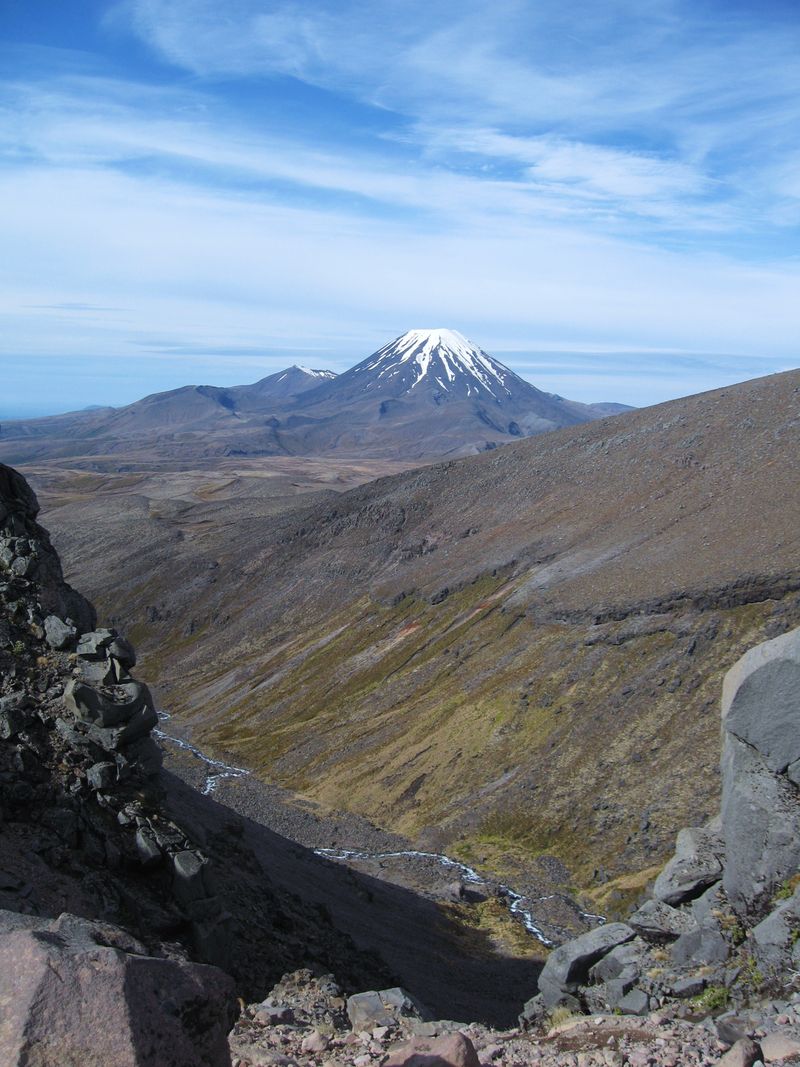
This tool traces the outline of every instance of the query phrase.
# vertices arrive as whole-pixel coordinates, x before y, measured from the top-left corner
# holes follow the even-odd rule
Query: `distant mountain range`
[[[151,395],[120,409],[105,408],[3,424],[0,453],[5,461],[21,463],[56,457],[148,452],[177,459],[217,456],[322,455],[365,456],[396,459],[421,459],[481,452],[512,440],[630,410],[623,405],[579,403],[539,390],[457,332],[445,329],[409,330],[343,374],[294,366],[249,385],[232,387],[190,386]]]

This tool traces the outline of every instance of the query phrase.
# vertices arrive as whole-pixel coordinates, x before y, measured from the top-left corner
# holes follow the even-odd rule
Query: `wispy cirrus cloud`
[[[715,369],[694,355],[682,366],[676,352],[731,352],[724,374],[793,361],[800,322],[796,239],[800,213],[800,165],[793,134],[800,122],[799,28],[779,12],[700,0],[611,0],[610,4],[463,0],[303,1],[128,0],[108,8],[86,51],[18,45],[0,88],[0,196],[15,208],[0,221],[7,354],[32,356],[55,351],[134,359],[159,352],[179,370],[210,350],[223,362],[264,347],[267,363],[299,347],[329,346],[331,362],[354,360],[414,323],[453,324],[491,350],[576,350],[607,360],[609,352],[652,350],[675,374],[657,374],[654,362],[640,361],[641,399],[657,399],[691,368],[704,386]],[[618,367],[619,384],[635,373]]]
[[[771,162],[784,153],[800,119],[800,70],[796,62],[800,33],[797,21],[715,3],[684,4],[673,0],[616,0],[602,7],[584,0],[566,9],[552,2],[533,5],[507,0],[493,4],[415,3],[371,5],[360,1],[273,4],[267,15],[258,0],[237,0],[223,9],[205,0],[132,0],[116,10],[165,58],[200,75],[255,77],[281,74],[383,107],[408,121],[400,135],[442,161],[444,149],[462,156],[465,145],[489,170],[530,159],[529,181],[576,199],[603,195],[616,217],[651,196],[656,206],[640,213],[680,221],[667,202],[702,204],[715,216],[727,204],[734,223],[753,216],[775,218],[775,204],[756,201],[754,186],[793,201],[793,183],[768,184]]]

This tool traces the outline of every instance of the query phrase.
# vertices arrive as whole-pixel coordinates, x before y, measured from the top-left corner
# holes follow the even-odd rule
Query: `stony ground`
[[[417,1067],[451,1064],[455,1067],[528,1067],[710,1067],[717,1064],[745,1067],[757,1063],[800,1063],[800,992],[790,993],[787,1000],[767,1002],[751,1013],[692,1019],[689,1005],[673,1005],[642,1017],[610,1015],[555,1017],[555,1024],[544,1033],[528,1033],[517,1029],[495,1030],[476,1024],[424,1020],[390,1011],[388,1017],[362,1012],[343,997],[330,976],[314,978],[308,970],[286,976],[261,1004],[246,1005],[230,1037],[233,1067],[402,1067],[414,1054],[423,1058],[413,1061]]]

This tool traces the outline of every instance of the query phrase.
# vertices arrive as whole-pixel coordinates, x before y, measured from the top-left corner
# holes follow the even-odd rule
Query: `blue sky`
[[[459,330],[541,387],[577,399],[648,403],[799,365],[800,318],[800,14],[794,2],[729,0],[572,0],[427,0],[125,0],[121,3],[5,0],[0,5],[0,314],[0,416],[55,411],[97,403],[121,404],[153,391],[191,382],[249,382],[295,361],[342,370],[410,327],[445,326]]]

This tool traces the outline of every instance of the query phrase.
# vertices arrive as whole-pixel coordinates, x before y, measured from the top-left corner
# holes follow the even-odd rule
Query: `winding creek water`
[[[412,850],[377,852],[318,847],[313,849],[314,853],[321,857],[340,862],[363,861],[377,861],[408,858],[432,861],[444,868],[458,873],[463,882],[473,885],[477,888],[490,888],[490,883],[471,867],[444,854]],[[206,776],[201,792],[205,795],[214,795],[221,780],[250,776],[250,770],[230,765],[207,755],[190,742],[157,728],[152,732],[163,742],[170,743],[187,752],[204,764]],[[520,921],[527,931],[543,945],[551,947],[557,943],[546,936],[534,917],[533,906],[554,897],[550,895],[532,900],[503,884],[491,883],[491,887],[496,890],[507,903],[509,912]],[[590,923],[601,924],[605,922],[605,917],[586,912],[580,912],[581,917]],[[163,711],[159,713],[159,720],[168,720],[171,716]]]
[[[442,854],[411,850],[388,852],[367,852],[343,849],[315,848],[315,854],[340,861],[359,860],[378,861],[399,858],[419,858],[434,861],[443,867],[457,871],[464,882],[480,887],[488,887],[487,881],[469,866]],[[529,907],[527,898],[517,893],[509,887],[501,884],[498,888],[502,897],[508,901],[508,909],[511,914],[519,917],[525,927],[535,938],[548,947],[556,943],[548,938],[537,924]],[[540,898],[540,902],[546,898]]]
[[[214,795],[220,781],[227,778],[237,778],[249,776],[250,772],[246,769],[232,766],[208,756],[191,743],[155,728],[152,733],[162,741],[166,741],[191,754],[206,766],[206,777],[201,791],[203,795]],[[171,717],[167,712],[159,711],[159,721],[166,721]]]

